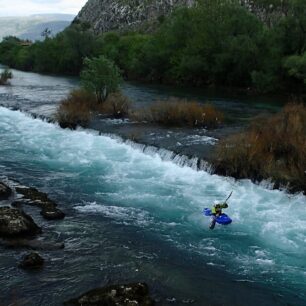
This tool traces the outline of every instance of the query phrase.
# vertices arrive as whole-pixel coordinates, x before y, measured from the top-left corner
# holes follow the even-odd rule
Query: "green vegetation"
[[[269,118],[257,118],[252,124],[247,131],[229,137],[218,144],[214,163],[217,173],[238,178],[251,178],[258,181],[271,178],[276,184],[286,186],[293,191],[304,191],[306,194],[306,176],[305,172],[306,166],[306,107],[302,104],[294,104],[289,104],[279,113]]]
[[[118,91],[121,78],[119,70],[115,64],[102,55],[101,57],[91,59],[87,58],[84,61],[84,68],[81,74],[81,81],[84,88],[90,92],[94,93],[96,97],[97,102],[101,103],[106,101],[110,93]]]
[[[11,71],[9,69],[5,69],[0,75],[0,85],[7,85],[10,83],[8,82],[10,78],[11,80],[13,76],[13,75]]]
[[[46,38],[44,42],[37,42],[30,46],[23,46],[21,41],[12,37],[6,37],[0,45],[0,62],[19,69],[30,70],[49,73],[79,74],[83,66],[83,59],[102,56],[114,62],[123,72],[124,78],[174,84],[187,84],[196,86],[215,85],[252,88],[260,92],[275,92],[279,90],[300,93],[306,91],[305,75],[306,41],[306,0],[256,0],[257,5],[267,10],[267,15],[271,11],[269,5],[273,3],[273,18],[265,23],[260,20],[237,1],[219,0],[220,1],[199,0],[199,4],[192,8],[178,8],[171,16],[161,19],[158,27],[154,33],[135,32],[131,33],[108,33],[95,37],[85,24],[76,23],[53,39]]]
[[[78,75],[83,66],[83,59],[92,55],[94,51],[95,41],[94,36],[90,33],[85,25],[81,25],[75,24],[74,26],[69,28],[63,32],[58,34],[55,38],[47,38],[42,42],[38,42],[28,45],[19,39],[14,37],[5,37],[0,45],[0,62],[19,69],[45,73]]]

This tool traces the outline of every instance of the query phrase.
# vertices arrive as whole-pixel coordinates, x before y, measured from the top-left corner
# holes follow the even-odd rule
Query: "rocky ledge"
[[[88,292],[82,295],[78,298],[65,302],[64,305],[69,306],[96,306],[101,305],[110,306],[114,306],[118,305],[123,306],[151,306],[156,305],[154,301],[149,295],[149,291],[148,286],[144,283],[131,283],[133,284],[118,285],[114,285],[95,289]]]
[[[12,205],[15,207],[20,207],[23,205],[28,205],[35,206],[41,208],[41,214],[45,219],[50,220],[55,220],[64,219],[65,215],[61,210],[57,208],[57,204],[53,201],[49,199],[47,194],[39,191],[35,188],[17,187],[16,186],[16,191],[17,193],[22,195],[23,196],[21,201],[15,201]]]

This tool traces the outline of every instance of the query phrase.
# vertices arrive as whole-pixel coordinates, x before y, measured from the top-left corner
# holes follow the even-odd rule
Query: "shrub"
[[[216,127],[223,122],[224,117],[222,113],[216,109],[212,104],[206,104],[202,105],[196,102],[184,100],[171,99],[168,101],[158,101],[153,105],[146,109],[138,111],[133,111],[132,118],[139,121],[146,121],[160,124],[168,126],[184,126],[195,127],[193,126],[212,128]]]
[[[255,180],[261,180],[270,178],[278,184],[286,185],[294,191],[298,190],[302,190],[306,191],[306,177],[305,173],[306,167],[306,108],[303,104],[291,103],[284,107],[281,112],[269,118],[258,119],[252,123],[248,130],[240,134],[231,136],[219,143],[216,150],[216,158],[214,162],[217,172],[239,178],[251,178]]]
[[[87,126],[89,121],[91,117],[91,111],[94,106],[95,102],[95,97],[90,93],[84,90],[73,90],[65,100],[63,100],[58,108],[56,115],[56,119],[59,123],[61,127],[75,129],[79,125],[83,126]]]
[[[109,95],[106,100],[103,104],[98,106],[97,111],[100,113],[108,115],[116,118],[120,118],[127,117],[128,115],[131,103],[129,99],[120,92],[116,92]]]
[[[6,85],[10,84],[8,82],[9,79],[12,79],[13,76],[11,71],[9,69],[5,69],[0,75],[0,85]]]
[[[109,94],[117,91],[120,83],[121,79],[120,73],[118,67],[114,63],[103,56],[99,56],[101,57],[91,59],[87,58],[84,61],[84,65],[85,67],[81,73],[81,78],[82,84],[86,90],[95,94],[97,101],[100,103],[104,102],[107,98]]]

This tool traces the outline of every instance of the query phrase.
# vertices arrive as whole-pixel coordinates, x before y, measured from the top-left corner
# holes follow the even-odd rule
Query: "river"
[[[148,283],[154,296],[161,305],[175,304],[214,305],[306,305],[306,222],[305,197],[301,195],[289,195],[282,191],[268,189],[245,180],[236,181],[177,164],[170,160],[163,160],[159,154],[152,152],[145,152],[118,139],[102,135],[93,130],[63,130],[56,125],[30,116],[28,112],[49,116],[54,111],[57,102],[79,83],[76,79],[44,76],[14,71],[15,77],[11,87],[0,88],[0,103],[10,108],[22,108],[23,112],[0,107],[0,165],[1,177],[15,179],[26,185],[34,186],[49,194],[67,214],[66,220],[56,222],[47,222],[34,213],[35,220],[43,226],[46,238],[65,242],[65,250],[44,251],[40,254],[47,259],[43,271],[29,274],[17,268],[16,261],[23,252],[0,247],[0,296],[5,305],[17,300],[20,305],[60,305],[64,301],[95,287],[117,282],[144,281]],[[212,201],[225,199],[230,190],[234,191],[227,212],[233,219],[233,223],[228,227],[217,226],[213,232],[208,229],[209,220],[202,215],[203,208],[211,206]],[[131,96],[147,103],[155,99],[155,95],[165,96],[168,89],[127,83],[123,89]],[[229,103],[231,110],[246,102],[223,98],[216,98],[216,103]],[[258,109],[259,101],[251,110]],[[276,108],[265,104],[263,108]]]

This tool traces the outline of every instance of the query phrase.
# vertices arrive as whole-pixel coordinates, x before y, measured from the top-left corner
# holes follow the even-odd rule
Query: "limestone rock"
[[[175,7],[182,6],[190,6],[194,4],[195,0],[150,0],[146,1],[132,0],[89,0],[77,16],[74,22],[78,22],[89,23],[94,32],[98,34],[114,30],[120,30],[137,29],[141,27],[144,23],[156,20],[162,16],[168,15]]]
[[[169,15],[176,7],[182,6],[186,6],[190,7],[196,5],[197,0],[148,0],[144,1],[136,0],[88,0],[88,1],[76,17],[73,23],[82,23],[90,25],[90,26],[94,33],[98,34],[116,30],[121,31],[145,29],[145,25],[151,24],[157,21],[161,17]],[[269,26],[272,26],[280,17],[285,15],[288,9],[286,5],[281,3],[277,5],[272,5],[265,2],[260,2],[253,0],[240,0],[240,4],[245,7],[254,14],[261,20]]]
[[[31,217],[20,210],[7,207],[0,207],[0,237],[14,237],[33,236],[41,232],[41,229],[36,224]]]

